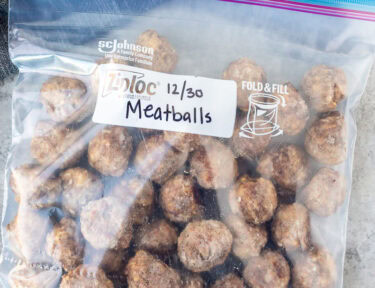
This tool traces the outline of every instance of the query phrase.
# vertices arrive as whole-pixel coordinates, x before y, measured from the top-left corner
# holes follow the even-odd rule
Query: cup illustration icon
[[[256,136],[271,135],[271,137],[275,137],[283,134],[282,130],[278,124],[278,108],[280,104],[284,107],[286,105],[284,97],[280,96],[276,96],[271,94],[260,93],[251,94],[248,98],[249,102],[249,108],[247,116],[247,122],[243,124],[241,128],[240,137],[253,138]]]

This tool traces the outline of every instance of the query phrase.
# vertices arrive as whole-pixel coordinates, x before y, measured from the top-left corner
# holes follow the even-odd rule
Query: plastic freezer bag
[[[31,1],[14,0],[10,6],[10,55],[21,72],[13,95],[13,143],[7,166],[2,225],[1,284],[5,287],[271,287],[318,288],[343,287],[343,268],[347,216],[356,130],[352,112],[364,90],[373,60],[374,16],[372,7],[343,1],[326,1],[322,5],[293,1],[109,1]]]

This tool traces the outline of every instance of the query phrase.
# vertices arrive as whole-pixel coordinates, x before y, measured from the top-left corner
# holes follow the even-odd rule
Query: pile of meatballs
[[[182,133],[93,124],[90,119],[94,107],[99,78],[96,71],[87,83],[75,78],[52,77],[42,84],[40,99],[50,119],[41,121],[36,125],[30,148],[33,161],[12,169],[9,182],[18,206],[17,216],[7,225],[7,233],[16,254],[22,260],[9,273],[9,282],[12,288],[28,287],[97,288],[127,287],[132,288],[285,288],[335,288],[337,283],[337,269],[334,258],[326,248],[314,243],[310,225],[311,212],[323,219],[336,213],[346,199],[346,179],[333,167],[345,162],[347,155],[347,139],[345,119],[338,111],[338,105],[345,99],[347,91],[345,73],[340,69],[322,65],[314,67],[304,75],[299,92],[291,83],[287,83],[286,107],[279,107],[278,121],[285,135],[273,139],[270,135],[245,138],[239,136],[240,126],[245,123],[250,91],[241,89],[241,81],[267,82],[265,71],[249,58],[242,58],[224,67],[223,79],[236,81],[238,86],[238,112],[233,138],[225,139]],[[153,64],[144,68],[172,74],[178,61],[177,53],[169,41],[154,31],[148,30],[139,36],[137,44],[154,48]],[[112,63],[131,64],[116,57],[98,61],[97,65]]]

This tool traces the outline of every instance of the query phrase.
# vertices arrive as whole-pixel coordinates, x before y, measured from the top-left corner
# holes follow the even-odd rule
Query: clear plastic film
[[[129,1],[122,2],[82,1],[54,5],[49,1],[38,1],[33,7],[16,0],[10,6],[10,56],[21,72],[13,94],[12,146],[7,165],[2,226],[3,249],[0,266],[0,283],[5,287],[257,287],[329,288],[343,287],[343,267],[345,252],[347,214],[351,188],[353,154],[356,136],[356,126],[352,113],[364,91],[373,60],[374,25],[370,21],[306,13],[248,4],[267,1],[183,1]]]

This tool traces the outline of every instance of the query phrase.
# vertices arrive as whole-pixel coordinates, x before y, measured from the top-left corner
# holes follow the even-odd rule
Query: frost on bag
[[[305,4],[301,1],[240,1],[141,1],[124,1],[120,4],[113,1],[66,1],[62,4],[49,1],[39,1],[31,8],[20,0],[14,0],[10,8],[10,54],[20,73],[13,95],[13,143],[7,166],[2,225],[2,250],[0,268],[0,281],[3,287],[99,287],[190,288],[195,287],[330,288],[343,287],[343,269],[347,212],[351,186],[351,175],[356,131],[352,111],[364,90],[373,59],[374,19],[373,7],[334,0],[324,6]]]

